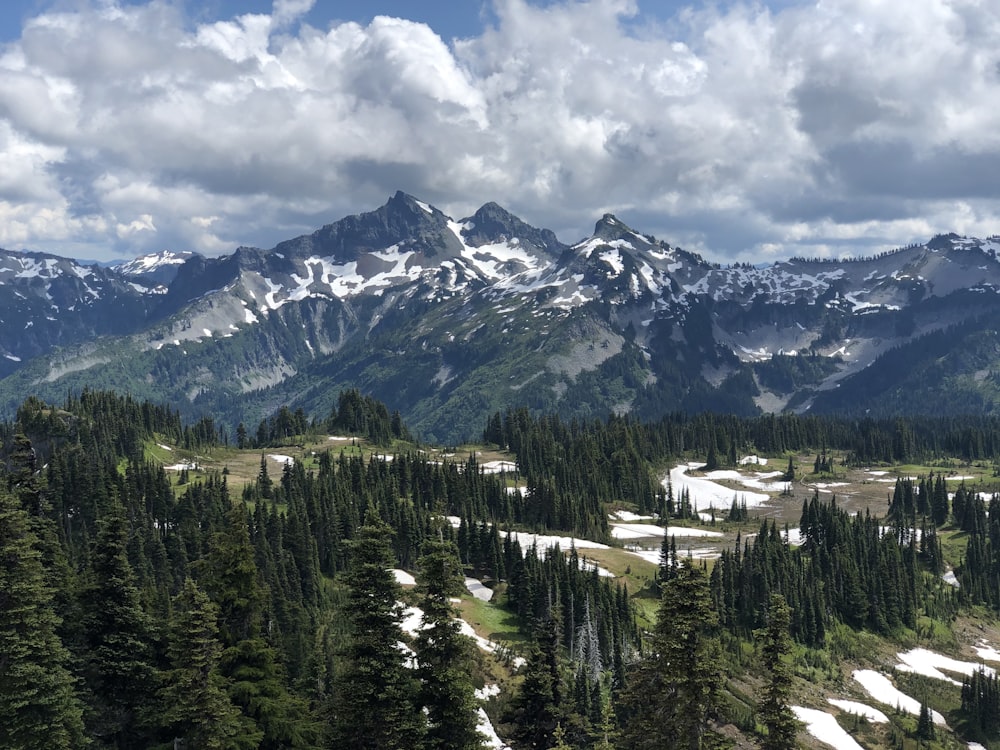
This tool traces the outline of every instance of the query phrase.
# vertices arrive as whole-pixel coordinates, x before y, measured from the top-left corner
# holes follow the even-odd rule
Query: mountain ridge
[[[192,413],[209,410],[228,423],[254,422],[285,403],[322,414],[342,388],[359,387],[398,409],[415,429],[443,441],[476,433],[491,412],[519,405],[581,418],[635,412],[648,416],[706,408],[737,413],[835,408],[861,414],[892,409],[893,401],[864,382],[864,373],[879,359],[956,325],[975,357],[944,353],[963,364],[947,376],[963,394],[963,408],[989,411],[1000,402],[1000,391],[985,374],[1000,368],[1000,355],[972,342],[997,326],[1000,295],[1000,238],[975,239],[949,234],[874,257],[845,260],[789,259],[762,268],[741,264],[724,267],[631,228],[612,214],[601,216],[589,237],[568,246],[549,230],[532,227],[493,202],[458,220],[400,190],[376,210],[350,216],[266,249],[243,247],[221,257],[168,253],[105,269],[51,256],[0,251],[0,317],[24,321],[0,335],[0,403],[6,410],[28,389],[59,394],[94,383],[180,404]],[[881,373],[873,382],[889,381],[888,389],[914,388],[913,373]],[[940,403],[941,381],[926,385]],[[824,394],[840,389],[838,400]]]

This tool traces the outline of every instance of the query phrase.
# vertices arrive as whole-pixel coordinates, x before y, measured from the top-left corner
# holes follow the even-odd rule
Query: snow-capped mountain
[[[152,290],[156,293],[166,293],[168,285],[173,281],[180,266],[197,254],[190,251],[175,252],[171,251],[163,251],[159,253],[147,254],[114,266],[118,273],[145,288]]]
[[[632,411],[650,417],[676,410],[713,409],[743,413],[812,408],[878,412],[900,408],[988,410],[1000,397],[992,375],[1000,369],[996,334],[1000,296],[1000,238],[977,240],[948,235],[872,258],[835,261],[792,259],[765,268],[718,265],[632,229],[610,214],[599,219],[592,235],[569,247],[491,203],[458,221],[408,195],[399,192],[377,210],[344,219],[266,250],[244,247],[220,258],[165,252],[106,269],[39,254],[0,253],[0,317],[22,321],[19,329],[3,326],[0,345],[10,376],[0,382],[0,396],[13,405],[31,391],[56,398],[87,383],[111,386],[250,425],[284,403],[322,414],[343,387],[358,387],[391,405],[427,436],[445,440],[477,434],[489,414],[519,404],[584,418]],[[43,319],[47,337],[23,334]],[[944,356],[956,360],[949,369],[937,363]]]
[[[84,265],[72,260],[42,253],[10,252],[0,249],[0,376],[13,372],[28,360],[46,354],[55,347],[72,346],[99,336],[127,334],[142,329],[151,303],[143,290],[112,270],[95,265]]]

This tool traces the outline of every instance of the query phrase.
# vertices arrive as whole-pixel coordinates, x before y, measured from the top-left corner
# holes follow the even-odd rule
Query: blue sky
[[[367,24],[376,15],[396,16],[426,23],[446,39],[476,34],[480,31],[484,19],[489,20],[491,16],[490,4],[469,0],[458,2],[415,2],[411,0],[382,1],[348,0],[334,0],[315,4],[301,19],[307,23],[322,28],[335,21],[346,20]],[[202,21],[225,20],[244,13],[271,13],[272,0],[207,0],[203,2],[176,2],[190,18]],[[19,38],[22,24],[26,19],[52,9],[74,7],[74,3],[45,0],[4,0],[0,5],[0,40],[8,41]],[[139,5],[144,3],[136,0],[124,4]],[[656,3],[659,8],[664,3]]]
[[[623,0],[488,0],[460,3],[267,1],[7,0],[0,5],[0,248],[40,250],[103,260],[165,249],[223,253],[243,244],[265,247],[353,213],[374,209],[400,188],[459,219],[491,200],[571,243],[588,235],[596,219],[609,210],[636,229],[718,260],[764,262],[795,255],[869,254],[951,231],[977,236],[1000,233],[1000,51],[1000,4],[969,0],[922,0],[901,13],[897,3],[866,0],[694,3]]]
[[[490,1],[468,0],[448,2],[415,2],[411,0],[333,0],[317,3],[301,17],[303,21],[321,28],[341,19],[367,24],[375,15],[395,16],[429,24],[444,40],[478,34],[485,23],[495,19]],[[214,0],[182,2],[178,0],[173,3],[183,7],[188,16],[201,21],[227,19],[246,13],[270,13],[273,0]],[[16,39],[20,35],[21,25],[26,19],[51,9],[73,7],[74,3],[54,0],[5,0],[0,5],[0,40]],[[639,3],[639,19],[670,18],[681,8],[692,4],[671,0]],[[773,9],[793,5],[793,0],[772,0],[768,5]],[[124,4],[141,5],[141,0],[130,0]]]

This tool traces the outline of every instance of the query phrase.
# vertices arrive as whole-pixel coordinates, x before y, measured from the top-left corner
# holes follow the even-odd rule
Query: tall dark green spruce
[[[204,592],[190,578],[185,581],[183,590],[174,600],[175,615],[171,630],[169,649],[171,668],[166,674],[160,693],[162,708],[160,720],[174,746],[192,750],[255,750],[261,742],[262,733],[232,702],[227,692],[227,682],[220,671],[222,647],[218,634],[218,609]]]
[[[354,750],[411,750],[421,746],[425,720],[417,702],[419,683],[414,673],[406,664],[406,656],[399,646],[402,636],[401,588],[391,572],[395,562],[391,551],[391,528],[383,521],[373,506],[369,506],[365,521],[350,544],[350,563],[345,579],[349,588],[348,615],[351,626],[350,642],[344,654],[348,663],[334,686],[331,748],[350,748]]]
[[[560,623],[557,612],[553,611],[537,627],[536,639],[532,643],[527,662],[522,671],[524,676],[520,689],[513,699],[504,720],[505,725],[509,725],[508,733],[515,748],[549,748],[555,738],[555,732],[564,715],[563,704],[564,693],[560,671],[559,642]]]
[[[88,715],[89,732],[108,746],[122,749],[147,747],[149,738],[141,727],[144,714],[151,708],[156,682],[154,665],[152,627],[142,607],[140,595],[126,552],[128,530],[123,509],[116,503],[99,525],[97,538],[91,551],[91,584],[85,588],[81,597],[86,647],[85,677],[91,699],[91,709]]]
[[[220,639],[224,648],[220,658],[220,671],[226,677],[229,696],[245,715],[251,718],[262,732],[261,750],[293,749],[315,747],[319,734],[316,723],[312,721],[306,701],[287,690],[287,677],[277,651],[265,637],[262,628],[267,591],[254,558],[254,549],[250,539],[246,507],[235,503],[228,512],[226,527],[213,535],[209,551],[198,567],[204,588],[219,608]]]
[[[4,489],[0,489],[0,720],[0,747],[27,750],[73,749],[85,747],[81,705],[76,696],[74,681],[66,666],[68,654],[56,633],[58,619],[52,608],[52,593],[46,586],[40,552],[35,547],[37,539],[30,530],[28,515],[15,498]]]
[[[768,616],[768,624],[760,634],[762,640],[761,656],[768,673],[768,678],[757,713],[767,732],[761,743],[762,750],[793,750],[796,746],[797,721],[789,705],[792,679],[791,666],[784,660],[793,648],[789,632],[791,611],[783,596],[772,593]]]
[[[423,612],[422,628],[417,635],[415,644],[421,688],[421,702],[427,713],[427,735],[425,743],[426,750],[477,750],[484,746],[484,737],[478,730],[478,708],[470,671],[473,645],[470,639],[460,633],[460,625],[449,599],[463,592],[462,567],[455,544],[441,541],[431,541],[424,544],[421,557],[418,562],[419,570],[418,584],[422,594],[420,606]]]
[[[664,584],[654,632],[650,639],[650,654],[640,661],[628,678],[617,712],[622,728],[619,748],[626,750],[699,750],[716,746],[708,725],[716,712],[722,679],[719,645],[716,632],[718,617],[712,608],[708,581],[704,571],[685,558],[678,569],[675,576]]]

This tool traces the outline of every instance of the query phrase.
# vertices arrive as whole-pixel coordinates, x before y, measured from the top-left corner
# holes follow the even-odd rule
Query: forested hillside
[[[797,728],[792,703],[810,703],[816,684],[831,686],[893,644],[953,644],[969,617],[992,629],[1000,603],[1000,511],[984,486],[949,486],[941,473],[886,484],[885,516],[847,511],[818,489],[794,501],[801,543],[791,544],[789,530],[736,502],[708,518],[665,478],[671,465],[695,459],[708,468],[737,467],[743,455],[773,456],[790,488],[804,474],[833,478],[851,468],[953,461],[993,476],[1000,457],[1000,420],[907,419],[850,421],[822,417],[677,415],[650,424],[623,417],[571,423],[515,409],[488,419],[480,445],[447,452],[413,442],[399,415],[355,391],[342,392],[327,419],[311,421],[286,409],[231,437],[208,418],[186,425],[174,410],[108,392],[84,391],[55,406],[30,397],[2,432],[4,467],[0,503],[0,748],[470,748],[503,743],[515,748],[794,747],[807,736]],[[899,713],[883,728],[861,728],[869,746],[955,743],[955,731],[987,745],[996,739],[1000,697],[993,674],[982,670],[948,692],[924,691],[920,709],[946,713],[948,730]],[[608,513],[651,518],[663,539],[658,565],[627,554]],[[723,537],[720,554],[703,560],[685,553],[667,527]],[[564,534],[560,547],[551,549],[543,534]],[[941,580],[953,568],[958,588]]]

